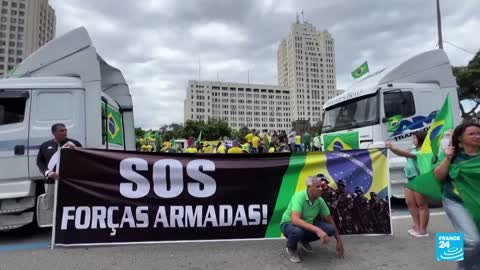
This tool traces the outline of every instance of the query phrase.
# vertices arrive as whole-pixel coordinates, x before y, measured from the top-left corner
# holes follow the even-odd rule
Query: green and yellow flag
[[[369,70],[369,69],[367,61],[366,61],[351,73],[353,78],[356,79],[360,78],[361,77],[370,71]]]
[[[354,132],[341,133],[331,134],[327,134],[323,135],[323,147],[324,151],[343,151],[345,150],[360,149],[359,136],[358,130]]]
[[[107,135],[107,140],[109,144],[114,144],[122,146],[124,145],[123,134],[122,116],[120,112],[115,108],[102,102],[102,111],[106,111],[107,117],[106,122],[107,120],[107,131],[108,137]]]
[[[451,97],[447,96],[442,107],[439,112],[436,116],[429,129],[426,137],[422,145],[417,159],[417,163],[421,173],[425,173],[433,169],[432,164],[432,157],[437,157],[439,150],[441,141],[446,131],[454,128],[453,123],[453,114],[452,114],[450,98]]]
[[[200,131],[199,136],[197,138],[196,143],[197,145],[201,142],[202,138],[202,131]]]
[[[441,200],[441,187],[439,183],[435,178],[433,172],[435,165],[433,161],[433,157],[438,157],[438,161],[444,159],[444,154],[439,156],[440,143],[446,131],[447,131],[453,128],[453,116],[451,108],[450,97],[447,96],[443,105],[429,129],[425,139],[421,147],[417,160],[417,166],[421,174],[405,186],[434,200]]]

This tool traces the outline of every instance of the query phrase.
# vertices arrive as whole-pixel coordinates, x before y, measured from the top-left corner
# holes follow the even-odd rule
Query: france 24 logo
[[[437,261],[463,261],[464,257],[464,237],[463,233],[459,233],[453,232],[455,233],[436,233],[436,257]]]

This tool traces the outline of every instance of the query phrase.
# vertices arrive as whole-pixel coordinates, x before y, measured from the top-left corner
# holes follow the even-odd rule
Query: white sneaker
[[[426,231],[417,231],[415,230],[411,235],[418,238],[427,237],[429,236],[429,233]]]
[[[410,234],[411,236],[415,236],[414,235],[417,231],[417,227],[416,225],[412,225],[411,229],[410,229],[407,231],[409,235]]]
[[[298,250],[292,250],[287,247],[286,250],[287,255],[290,261],[294,262],[295,263],[300,263],[302,261],[297,251]]]

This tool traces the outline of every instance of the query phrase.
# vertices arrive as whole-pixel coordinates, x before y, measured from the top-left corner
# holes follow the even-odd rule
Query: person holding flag
[[[423,195],[408,188],[405,188],[405,201],[413,220],[413,224],[412,228],[408,230],[409,234],[415,237],[425,237],[429,236],[427,229],[429,218],[429,212],[428,199]],[[419,170],[417,162],[417,158],[419,154],[419,151],[428,133],[422,130],[415,133],[413,137],[413,143],[414,147],[408,151],[397,148],[389,141],[385,142],[386,147],[398,156],[405,157],[407,160],[404,170],[408,181],[411,181],[419,175]]]
[[[441,188],[434,174],[434,166],[436,162],[441,142],[444,136],[449,130],[453,128],[453,115],[451,109],[450,97],[447,96],[443,105],[439,112],[436,116],[430,127],[423,143],[417,156],[417,167],[420,174],[411,181],[406,184],[406,188],[411,190],[432,200],[442,200]],[[426,225],[428,225],[428,220],[423,219],[424,221],[420,229],[426,229]]]
[[[446,213],[456,231],[464,234],[464,261],[459,263],[459,269],[480,269],[480,125],[475,123],[465,123],[456,127],[451,138],[450,144],[445,151],[440,163],[433,171],[435,177],[443,186],[442,202]]]

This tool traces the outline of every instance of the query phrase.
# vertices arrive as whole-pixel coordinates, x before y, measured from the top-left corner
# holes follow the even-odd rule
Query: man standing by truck
[[[55,139],[44,142],[40,147],[37,158],[37,165],[40,170],[45,177],[47,184],[53,182],[53,180],[57,180],[59,176],[55,170],[55,166],[58,161],[58,156],[57,151],[61,148],[68,148],[83,147],[78,141],[71,139],[67,137],[67,129],[65,125],[61,123],[58,123],[51,126],[51,132]],[[51,158],[55,156],[54,160]]]
[[[59,162],[60,148],[69,148],[82,147],[82,145],[77,141],[67,137],[67,129],[65,125],[61,123],[58,123],[51,126],[51,132],[55,139],[44,142],[40,147],[37,157],[37,166],[45,178],[45,194],[40,195],[38,198],[38,209],[43,209],[37,213],[37,222],[43,226],[50,225],[53,219],[54,187],[54,182],[60,178],[56,170],[57,164]]]

